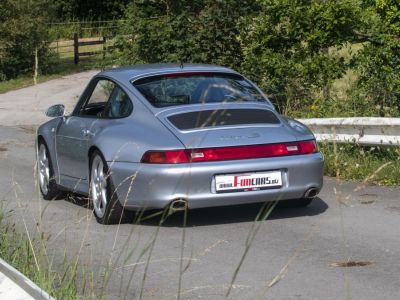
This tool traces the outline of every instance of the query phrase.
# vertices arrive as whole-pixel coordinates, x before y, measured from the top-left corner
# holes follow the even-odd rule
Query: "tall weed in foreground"
[[[61,272],[57,272],[53,269],[52,260],[48,256],[46,252],[46,246],[47,238],[43,234],[39,234],[32,238],[27,232],[23,233],[13,223],[8,220],[13,211],[5,212],[0,206],[0,257],[22,273],[51,295],[57,299],[78,299],[76,284],[76,271],[73,264],[69,265],[65,263]]]

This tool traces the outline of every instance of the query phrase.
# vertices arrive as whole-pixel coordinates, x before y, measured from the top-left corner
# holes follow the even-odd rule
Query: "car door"
[[[87,98],[80,102],[72,115],[64,118],[57,131],[56,138],[56,149],[60,175],[70,177],[81,180],[86,180],[88,175],[88,152],[89,140],[93,137],[94,129],[97,120],[102,117],[107,103],[114,89],[115,85],[112,81],[104,78],[97,78],[92,86],[92,91],[88,93]]]

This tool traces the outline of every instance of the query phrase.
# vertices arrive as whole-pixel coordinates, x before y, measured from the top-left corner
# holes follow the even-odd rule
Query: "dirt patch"
[[[363,199],[359,201],[361,202],[360,203],[365,205],[366,204],[371,204],[375,203],[375,200],[371,199]]]
[[[378,195],[376,194],[368,193],[364,193],[359,195],[362,197],[378,197]]]
[[[35,134],[36,132],[36,126],[33,126],[23,125],[18,127],[23,130],[26,133],[31,134]]]
[[[328,266],[335,267],[360,267],[367,266],[375,264],[374,262],[368,261],[348,261],[344,262],[338,262],[332,263]]]
[[[7,152],[8,150],[8,148],[0,145],[0,158],[1,160],[6,158],[7,157],[9,152]]]
[[[360,203],[365,205],[372,204],[376,202],[373,198],[377,198],[377,195],[375,194],[364,193],[359,196],[363,198],[360,201]]]

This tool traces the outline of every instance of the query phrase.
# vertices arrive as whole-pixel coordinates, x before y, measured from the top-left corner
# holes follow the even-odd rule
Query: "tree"
[[[4,80],[13,78],[22,73],[32,72],[34,64],[34,56],[36,51],[38,51],[39,61],[44,69],[46,66],[45,61],[48,54],[48,43],[46,26],[47,16],[44,14],[46,2],[39,0],[22,0],[18,1],[8,0],[2,0],[0,11],[0,80]]]
[[[127,21],[121,32],[118,45],[121,50],[118,54],[119,62],[123,64],[131,63],[172,62],[191,62],[212,63],[235,67],[239,67],[242,59],[242,50],[238,39],[239,29],[237,25],[239,17],[250,13],[256,8],[255,1],[251,0],[240,1],[234,0],[228,0],[214,1],[210,0],[174,1],[169,0],[156,2],[135,0],[127,8],[125,14]]]
[[[355,92],[355,100],[369,107],[371,112],[375,112],[381,116],[389,116],[398,115],[400,111],[400,3],[396,0],[377,0],[369,7],[370,19],[368,28],[370,28],[365,36],[366,44],[355,60],[356,66],[359,72],[358,88]]]
[[[263,11],[255,17],[249,17],[244,19],[240,37],[244,54],[243,71],[248,74],[252,79],[261,85],[278,107],[285,113],[288,109],[295,110],[309,105],[311,99],[321,92],[324,96],[325,100],[329,100],[329,88],[333,81],[342,76],[349,66],[341,57],[331,53],[333,49],[339,49],[356,38],[354,31],[358,29],[361,9],[358,2],[354,0],[328,0],[324,1],[294,0],[259,0]]]
[[[77,20],[81,21],[90,20],[107,20],[118,19],[122,16],[124,8],[129,2],[129,0],[89,0],[85,1],[75,0],[56,0],[54,1],[49,1],[49,5],[52,7],[54,14],[55,19],[60,21]]]

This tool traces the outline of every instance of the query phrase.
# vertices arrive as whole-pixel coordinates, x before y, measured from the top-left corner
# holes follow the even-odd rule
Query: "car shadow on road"
[[[263,205],[262,203],[257,203],[255,204],[249,204],[230,206],[206,208],[189,210],[187,217],[187,227],[200,226],[219,225],[233,223],[250,222],[254,221],[256,217]],[[328,205],[322,199],[317,197],[309,206],[301,208],[294,208],[284,207],[284,205],[279,205],[276,207],[268,218],[269,220],[290,218],[319,215],[323,213],[328,209]],[[183,227],[183,212],[178,212],[168,217],[162,226],[167,227]],[[160,217],[154,217],[140,222],[141,225],[150,226],[158,226],[160,221]],[[145,212],[147,216],[155,211],[150,212]]]
[[[80,195],[72,193],[70,193],[65,197],[62,199],[73,204],[89,209],[93,209],[91,202],[89,201],[87,196]]]
[[[193,209],[188,211],[187,220],[187,227],[200,226],[219,225],[232,223],[253,222],[263,206],[263,203],[256,203],[254,204],[246,204],[230,206],[204,208],[198,209]],[[291,218],[318,215],[324,213],[328,208],[328,204],[317,196],[309,206],[301,208],[293,208],[285,206],[285,201],[281,201],[274,209],[268,218],[269,220]],[[164,212],[161,210],[151,210],[144,213],[142,217],[144,220],[136,223],[146,226],[159,226],[161,217],[159,216]],[[183,227],[183,212],[176,212],[167,218],[162,225],[165,227]],[[93,209],[88,201],[87,197],[70,194],[65,200],[76,205],[89,209]],[[146,218],[154,214],[154,217]]]

